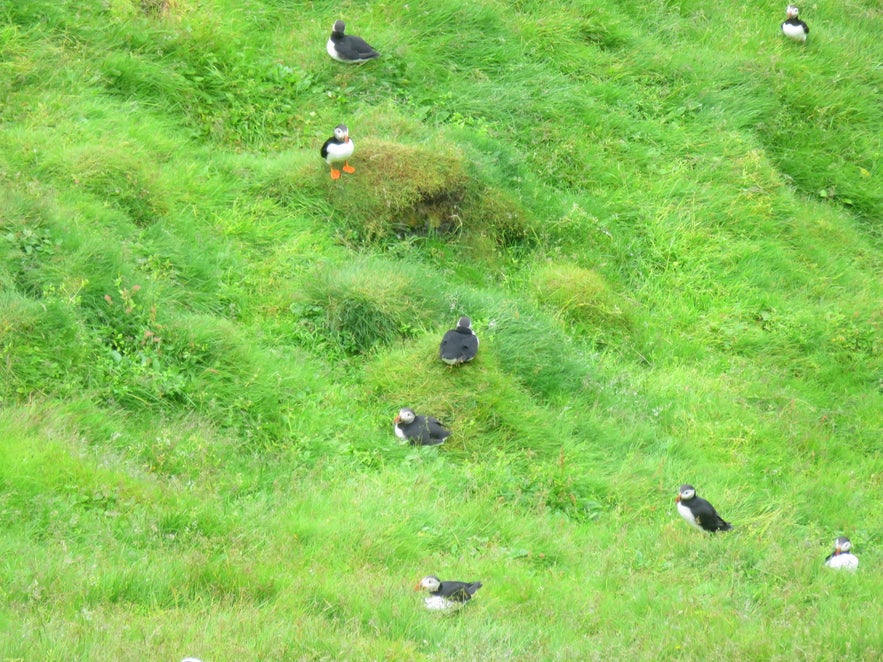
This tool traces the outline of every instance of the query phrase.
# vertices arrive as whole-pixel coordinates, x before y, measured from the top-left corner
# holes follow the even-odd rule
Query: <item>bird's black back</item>
[[[360,60],[371,59],[379,57],[379,53],[364,40],[360,37],[336,32],[332,32],[331,39],[335,45],[335,50],[343,57],[350,60]]]
[[[482,582],[442,581],[438,590],[430,593],[432,595],[439,596],[460,602],[464,602],[470,599],[482,586]]]
[[[478,339],[472,331],[466,328],[458,328],[447,331],[444,335],[440,346],[439,353],[440,357],[446,360],[463,362],[468,361],[476,356],[478,348]]]
[[[688,507],[703,529],[710,532],[725,531],[732,529],[732,526],[720,517],[713,506],[706,500],[697,496],[687,502]]]

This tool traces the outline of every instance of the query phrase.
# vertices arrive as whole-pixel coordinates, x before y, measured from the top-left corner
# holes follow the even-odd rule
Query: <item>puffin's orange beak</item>
[[[401,421],[400,416],[397,415],[394,419],[394,423],[399,423]]]
[[[676,498],[676,502],[680,502],[681,498],[680,493]]]
[[[421,586],[419,582],[418,582],[416,586],[414,588],[415,591],[419,591],[421,588]]]

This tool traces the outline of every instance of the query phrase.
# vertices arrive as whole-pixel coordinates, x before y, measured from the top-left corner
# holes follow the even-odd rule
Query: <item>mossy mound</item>
[[[304,332],[300,334],[311,344],[332,352],[350,356],[369,352],[375,345],[387,345],[396,340],[417,336],[443,312],[443,305],[440,299],[420,285],[421,275],[398,263],[381,260],[358,260],[345,265],[324,265],[318,268],[304,285],[302,298],[292,304],[292,312],[297,315]]]
[[[356,169],[355,173],[336,181],[329,180],[329,201],[348,230],[357,240],[370,241],[393,237],[461,232],[492,237],[497,244],[506,245],[522,241],[534,232],[525,212],[512,198],[501,191],[488,187],[470,175],[467,159],[457,147],[440,142],[417,145],[411,145],[371,139],[360,141],[351,163]]]
[[[605,278],[596,271],[565,263],[549,263],[537,269],[531,279],[532,294],[539,303],[554,310],[557,316],[582,331],[595,334],[613,331],[624,331],[632,328],[631,303],[614,291]]]

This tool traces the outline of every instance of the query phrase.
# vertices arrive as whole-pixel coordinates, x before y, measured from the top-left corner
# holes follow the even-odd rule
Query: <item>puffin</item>
[[[809,33],[809,28],[807,24],[798,18],[799,10],[797,6],[789,4],[786,10],[787,20],[781,24],[781,29],[783,34],[794,41],[804,43]]]
[[[348,158],[354,153],[354,142],[349,138],[348,127],[344,124],[339,124],[334,130],[334,135],[325,141],[321,149],[321,155],[330,167],[330,175],[332,179],[336,180],[341,177],[341,170],[335,169],[335,163],[344,162],[342,169],[344,173],[354,173],[356,169],[348,164]]]
[[[678,512],[688,524],[700,530],[712,533],[729,530],[733,527],[720,517],[713,506],[706,500],[697,496],[695,488],[691,485],[685,484],[680,487],[676,502]]]
[[[441,581],[438,577],[431,575],[423,578],[415,587],[415,591],[425,589],[429,591],[429,595],[425,600],[426,609],[446,611],[458,609],[465,605],[482,586],[482,582]]]
[[[853,571],[857,568],[859,561],[857,557],[850,551],[851,547],[851,542],[848,537],[838,537],[835,541],[835,547],[833,553],[826,557],[825,564],[827,567],[837,569],[845,569]]]
[[[326,45],[326,49],[330,57],[337,61],[352,64],[358,64],[379,57],[379,53],[361,38],[357,36],[345,35],[345,23],[341,20],[336,20],[333,26],[331,34]]]
[[[405,407],[400,410],[394,421],[394,429],[396,436],[414,445],[429,446],[442,444],[452,433],[447,429],[435,418],[415,414],[412,409]]]
[[[467,316],[461,316],[455,329],[447,331],[443,337],[439,349],[439,356],[442,361],[449,365],[455,366],[473,360],[478,352],[479,340],[471,328],[471,319]]]

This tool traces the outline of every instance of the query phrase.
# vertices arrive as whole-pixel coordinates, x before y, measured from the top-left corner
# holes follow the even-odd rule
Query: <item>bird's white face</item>
[[[347,127],[343,125],[338,125],[334,130],[334,134],[337,141],[344,142],[348,142],[349,138],[348,135],[348,131]]]
[[[835,542],[835,549],[840,553],[848,552],[851,548],[851,543],[848,539],[844,538],[838,538]]]
[[[688,501],[695,497],[695,489],[688,486],[684,486],[680,491],[678,497],[678,501]]]
[[[420,587],[428,590],[432,592],[437,590],[440,586],[440,581],[435,577],[431,576],[427,576],[422,579],[420,583]]]
[[[402,408],[399,412],[395,419],[395,423],[411,424],[415,419],[415,415],[413,411],[408,408]]]
[[[787,16],[789,18],[796,18],[799,14],[799,10],[797,6],[793,5],[789,5],[786,10]]]

